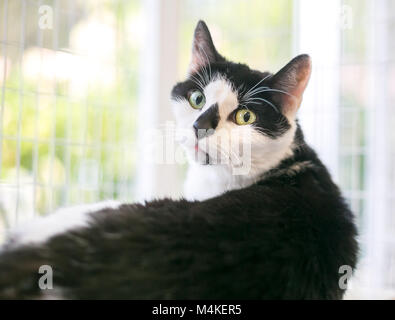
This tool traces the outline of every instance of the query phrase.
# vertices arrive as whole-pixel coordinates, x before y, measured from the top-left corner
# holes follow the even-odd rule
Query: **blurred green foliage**
[[[37,2],[26,1],[24,26],[25,30],[24,48],[20,47],[22,20],[22,1],[8,1],[8,29],[5,34],[1,22],[0,35],[7,34],[7,43],[1,47],[0,57],[5,47],[12,64],[4,86],[4,91],[0,91],[0,101],[4,98],[4,106],[0,181],[9,184],[17,184],[17,169],[19,165],[20,182],[37,186],[35,206],[39,213],[67,203],[98,200],[103,198],[122,197],[133,198],[133,188],[136,155],[135,140],[137,93],[139,74],[139,47],[142,43],[135,39],[139,30],[131,30],[130,22],[149,17],[149,13],[144,13],[141,1],[106,0],[94,1],[56,1],[60,13],[56,17],[55,30],[39,30],[37,23]],[[200,18],[207,22],[219,51],[231,60],[249,63],[251,67],[261,70],[276,71],[291,58],[294,32],[293,10],[294,0],[265,1],[257,0],[244,1],[240,0],[185,0],[181,3],[179,38],[179,77],[184,78],[189,61],[193,29]],[[39,78],[35,80],[24,77],[20,63],[23,59],[23,54],[31,47],[54,49],[54,33],[57,33],[57,46],[66,53],[70,48],[71,36],[81,23],[88,21],[95,13],[106,21],[110,15],[115,31],[115,57],[111,62],[116,74],[114,81],[105,85],[99,81],[89,81],[83,95],[71,96],[70,81],[55,78],[48,82]],[[366,113],[359,99],[349,92],[342,92],[341,122],[339,126],[342,149],[347,150],[354,146],[363,148],[366,144],[365,127]],[[358,158],[353,154],[342,154],[340,161],[341,185],[347,190],[355,188],[364,189],[365,156],[362,151]],[[342,60],[358,61],[364,57],[366,49],[365,32],[359,32],[364,26],[359,24],[357,29],[342,31]],[[81,180],[84,169],[98,170],[98,183],[97,187],[85,186]],[[346,0],[345,4],[352,6],[358,16],[366,15],[365,3],[356,5],[356,0]],[[55,7],[55,1],[48,0],[41,3]],[[4,16],[4,6],[0,7],[0,16]]]
[[[0,58],[5,51],[9,62],[7,76],[0,94],[0,101],[4,100],[1,140],[2,146],[0,180],[4,185],[19,186],[33,186],[28,192],[34,192],[34,208],[41,214],[64,204],[93,201],[104,198],[132,198],[135,169],[135,135],[138,76],[139,76],[139,54],[138,45],[130,35],[128,22],[141,14],[140,1],[90,1],[74,1],[72,9],[69,2],[57,1],[58,19],[63,26],[55,27],[51,32],[40,30],[37,24],[38,2],[25,1],[25,15],[37,18],[24,20],[25,38],[22,48],[15,30],[21,32],[21,27],[16,25],[22,22],[22,1],[10,2],[7,13],[8,19],[8,36],[0,52]],[[89,20],[93,14],[107,16],[117,23],[113,27],[115,36],[114,42],[115,55],[108,63],[116,75],[112,81],[104,82],[90,79],[85,92],[73,95],[70,81],[63,79],[57,79],[55,70],[53,79],[45,79],[39,75],[36,79],[24,75],[22,63],[26,53],[30,48],[50,48],[54,53],[57,49],[47,38],[57,32],[57,38],[66,46],[58,48],[66,53],[69,49],[70,36],[80,24]],[[92,175],[97,185],[89,185],[89,178],[88,174]],[[23,203],[25,194],[21,192],[18,199]],[[13,192],[0,194],[4,197],[9,197]],[[54,1],[44,1],[45,4],[54,5]],[[88,62],[90,57],[81,57]],[[42,66],[48,62],[43,59]],[[75,19],[69,19],[72,13]]]
[[[139,42],[135,39],[137,30],[131,30],[130,22],[144,18],[141,1],[104,0],[98,1],[59,1],[48,0],[41,3],[52,6],[57,12],[54,18],[54,30],[39,30],[37,23],[38,2],[26,1],[23,9],[22,1],[8,2],[7,57],[12,61],[4,87],[4,109],[2,137],[2,152],[0,181],[9,185],[34,186],[34,199],[33,207],[40,213],[45,213],[56,207],[71,203],[94,201],[105,198],[133,198],[136,152],[135,144],[137,91],[139,74]],[[180,51],[179,61],[180,79],[185,73],[190,57],[190,49],[193,30],[198,20],[203,18],[208,23],[219,51],[234,61],[244,61],[254,68],[274,71],[290,58],[292,51],[292,0],[266,1],[243,1],[239,0],[201,1],[186,0],[181,2],[180,25]],[[110,62],[116,71],[114,82],[103,85],[100,81],[88,81],[84,95],[73,95],[70,81],[62,79],[42,79],[39,74],[37,80],[25,77],[21,62],[29,48],[36,47],[73,53],[70,42],[78,27],[95,15],[110,23],[115,30],[115,58]],[[21,33],[24,27],[24,42],[21,48]],[[84,184],[89,180],[97,181],[97,185]],[[18,200],[23,203],[24,193]]]
[[[263,71],[275,71],[289,61],[292,54],[293,26],[293,10],[294,0],[280,0],[272,1],[252,0],[248,1],[238,0],[220,0],[216,1],[204,0],[200,1],[186,0],[183,3],[184,9],[181,15],[182,26],[180,30],[181,50],[183,54],[180,58],[180,70],[184,75],[190,58],[191,39],[196,22],[200,19],[205,20],[212,34],[216,46],[219,52],[232,61],[246,63],[253,68]]]

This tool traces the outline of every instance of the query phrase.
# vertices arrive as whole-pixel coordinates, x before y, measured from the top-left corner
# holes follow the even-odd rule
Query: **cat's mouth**
[[[208,153],[199,148],[199,145],[197,141],[195,144],[194,151],[195,149],[195,160],[200,163],[204,165],[209,165],[210,163],[210,157]],[[203,153],[203,157],[202,155]]]

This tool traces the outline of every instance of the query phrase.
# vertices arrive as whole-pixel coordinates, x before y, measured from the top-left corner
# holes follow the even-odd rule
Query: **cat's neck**
[[[184,187],[184,197],[189,200],[205,200],[222,194],[227,191],[241,189],[263,180],[270,178],[278,178],[285,175],[289,177],[297,174],[315,166],[322,166],[314,151],[309,147],[305,143],[300,129],[293,142],[288,150],[272,162],[266,162],[255,168],[249,174],[241,175],[236,175],[225,166],[217,165],[203,165],[192,162],[189,166],[187,177]]]
[[[255,175],[234,175],[227,167],[219,165],[204,165],[192,163],[189,167],[184,188],[184,195],[187,200],[203,200],[214,197],[230,190],[240,189],[251,185],[256,182],[259,177]]]

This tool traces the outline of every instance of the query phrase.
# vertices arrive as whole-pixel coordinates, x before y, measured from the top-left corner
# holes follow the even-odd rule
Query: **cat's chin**
[[[193,156],[193,161],[198,164],[203,165],[213,165],[214,163],[209,154],[201,150],[196,150],[195,148]]]
[[[211,155],[207,152],[198,147],[191,148],[191,147],[188,148],[184,146],[184,150],[185,150],[188,156],[188,161],[191,163],[200,165],[204,166],[219,167],[228,168],[230,171],[234,166],[238,167],[242,165],[243,164],[238,163],[234,163],[229,160],[231,159],[222,159],[221,157],[217,157]]]
[[[213,160],[208,153],[203,150],[199,147],[197,143],[193,145],[182,144],[183,147],[187,155],[187,157],[190,163],[193,163],[201,165],[210,165],[214,164]]]

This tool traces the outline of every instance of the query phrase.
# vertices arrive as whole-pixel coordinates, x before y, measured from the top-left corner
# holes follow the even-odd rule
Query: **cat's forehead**
[[[271,73],[263,72],[251,69],[246,65],[229,62],[223,63],[214,63],[204,67],[190,74],[186,80],[177,84],[173,89],[172,94],[172,98],[188,98],[188,93],[197,89],[203,91],[208,87],[217,87],[216,93],[227,93],[231,95],[235,94],[240,95],[258,84],[261,85],[265,84],[258,82],[267,77]]]
[[[219,76],[224,79],[228,81],[234,89],[234,91],[239,91],[246,90],[250,89],[258,84],[262,85],[265,83],[260,81],[263,79],[268,79],[271,73],[267,72],[261,72],[256,70],[250,69],[246,64],[240,64],[229,62],[225,63],[217,64],[211,64],[212,71],[214,78]]]
[[[208,83],[204,89],[204,93],[206,98],[206,104],[204,109],[210,108],[211,105],[217,104],[219,107],[219,112],[221,117],[226,117],[226,115],[232,111],[237,107],[239,103],[238,98],[238,93],[236,89],[232,83],[226,78],[222,76],[217,76]]]
[[[237,103],[237,99],[238,91],[234,86],[227,78],[219,76],[213,79],[205,86],[204,91],[207,100],[216,99],[216,102],[233,102]]]

